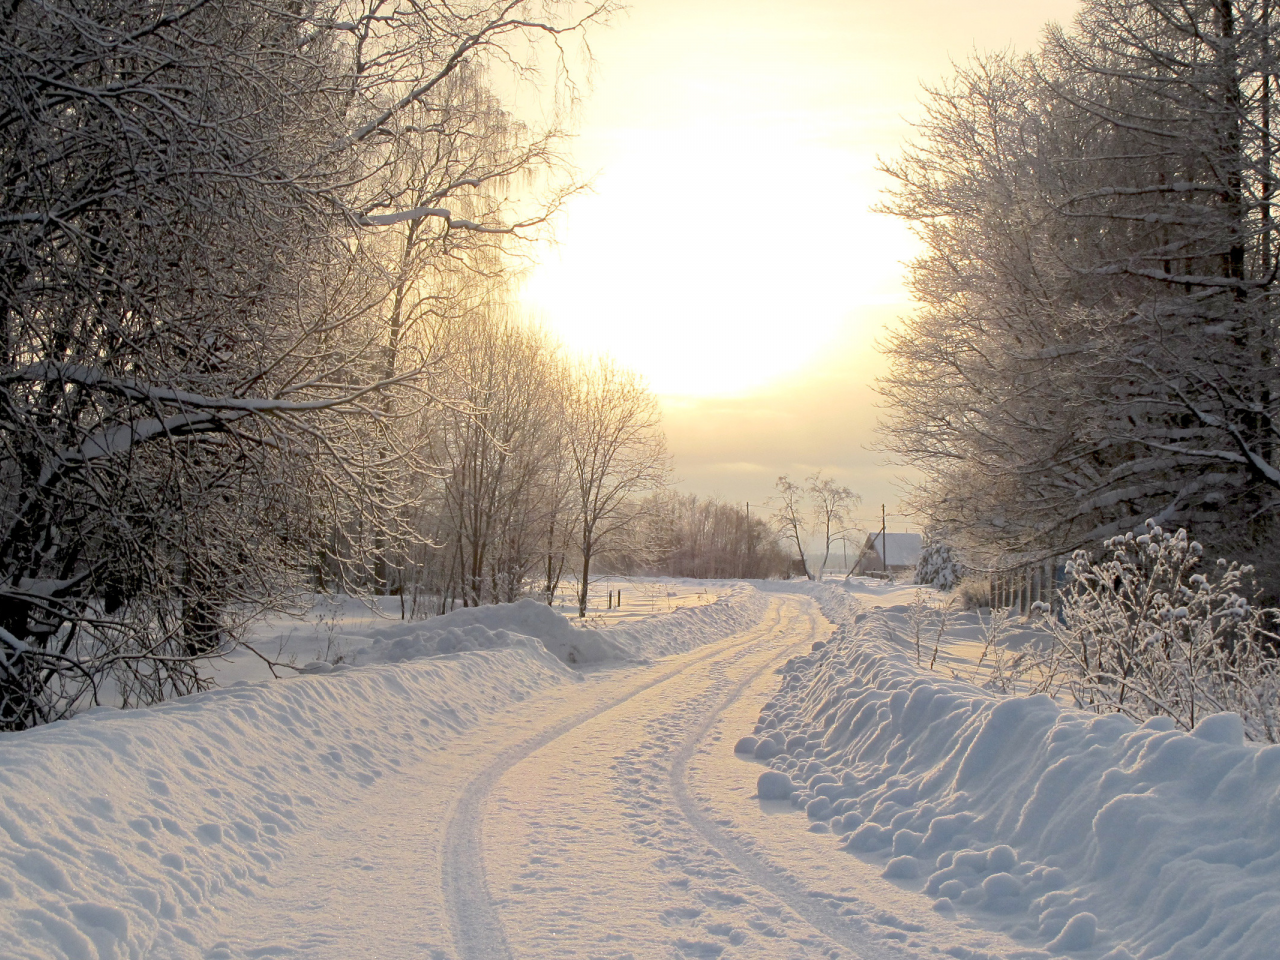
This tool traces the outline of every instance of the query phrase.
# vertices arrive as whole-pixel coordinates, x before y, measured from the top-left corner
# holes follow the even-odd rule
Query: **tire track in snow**
[[[670,787],[679,809],[692,828],[721,856],[730,863],[748,880],[770,893],[830,940],[850,950],[861,960],[901,960],[902,953],[871,940],[843,917],[783,873],[746,850],[700,812],[688,789],[688,764],[723,712],[733,703],[767,670],[777,664],[775,658],[756,669],[729,690],[706,716],[702,724],[687,736],[676,753],[670,769]],[[811,621],[816,633],[816,619],[810,614]],[[795,648],[789,647],[782,655],[786,655]]]
[[[450,810],[442,848],[443,894],[455,951],[462,960],[511,960],[512,953],[485,877],[481,834],[483,803],[499,780],[514,766],[579,726],[593,720],[697,665],[759,642],[780,627],[784,602],[771,597],[768,618],[744,635],[718,642],[701,655],[681,658],[677,665],[607,701],[584,711],[502,751],[481,774],[471,780]],[[752,678],[778,661],[773,657]],[[725,707],[721,704],[712,719]]]

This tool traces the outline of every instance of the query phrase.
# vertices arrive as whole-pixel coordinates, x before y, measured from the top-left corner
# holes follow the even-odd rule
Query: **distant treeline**
[[[791,571],[793,560],[780,543],[775,529],[767,519],[749,514],[745,505],[667,491],[654,495],[645,503],[628,544],[612,558],[611,570],[632,574],[652,574],[709,579],[728,578],[761,579],[784,576]]]

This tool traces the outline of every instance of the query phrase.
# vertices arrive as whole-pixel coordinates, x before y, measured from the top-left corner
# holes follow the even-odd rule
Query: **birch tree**
[[[834,544],[849,534],[848,513],[861,503],[861,497],[853,492],[849,487],[839,484],[830,477],[823,477],[820,470],[809,478],[807,490],[811,503],[816,527],[819,532],[823,546],[823,557],[818,569],[817,580],[822,581]]]
[[[846,523],[848,511],[861,502],[861,498],[847,487],[825,477],[818,471],[808,477],[803,487],[784,475],[777,479],[773,519],[780,539],[791,544],[797,554],[803,574],[810,580],[822,580],[833,545],[849,532]],[[815,542],[822,544],[822,558],[815,570],[806,554],[805,547]]]
[[[780,540],[790,543],[795,549],[804,575],[808,580],[814,580],[815,576],[811,571],[805,553],[805,545],[808,539],[808,509],[805,500],[804,490],[787,476],[779,476],[775,486],[777,493],[773,499],[774,519]]]

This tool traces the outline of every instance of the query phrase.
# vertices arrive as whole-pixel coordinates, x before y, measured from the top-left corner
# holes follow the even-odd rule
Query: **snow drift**
[[[601,631],[576,626],[545,604],[532,599],[524,599],[515,603],[457,609],[443,616],[421,621],[391,621],[366,630],[368,642],[362,647],[360,638],[342,638],[354,649],[350,661],[356,664],[399,663],[422,657],[450,653],[511,647],[545,650],[566,664],[581,665],[628,659],[630,653],[618,642],[603,635]]]
[[[828,643],[786,665],[779,694],[764,708],[754,734],[735,748],[769,764],[759,795],[787,793],[776,774],[789,777],[791,801],[853,854],[882,859],[885,873],[936,898],[935,909],[973,911],[1025,943],[1056,955],[1080,951],[1109,958],[1149,957],[1221,959],[1273,957],[1280,938],[1280,746],[1246,746],[1239,717],[1225,713],[1208,718],[1191,734],[1179,733],[1167,719],[1137,725],[1118,715],[1098,716],[1063,708],[1047,697],[997,698],[968,684],[921,673],[890,638],[882,617],[856,612],[857,602],[836,588],[812,589],[839,628]]]
[[[397,663],[448,653],[507,648],[545,650],[569,666],[584,666],[672,655],[727,637],[760,621],[768,602],[759,591],[744,583],[716,584],[723,592],[713,603],[685,608],[612,627],[596,628],[578,624],[541,602],[529,598],[512,603],[458,609],[441,616],[419,621],[385,620],[361,628],[361,636],[335,633],[338,648],[351,651],[344,659],[351,664]],[[302,668],[310,672],[327,672],[324,662],[311,662]]]
[[[725,591],[713,602],[702,606],[680,608],[673,612],[601,631],[608,638],[614,640],[634,657],[649,658],[673,655],[725,638],[759,623],[768,607],[768,600],[758,589],[746,583],[735,582],[711,582],[708,587]]]

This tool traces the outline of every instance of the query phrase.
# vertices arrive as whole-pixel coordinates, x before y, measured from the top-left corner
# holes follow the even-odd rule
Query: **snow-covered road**
[[[901,958],[974,939],[951,918],[932,912],[929,899],[881,877],[882,867],[836,851],[830,831],[818,831],[786,801],[760,801],[754,794],[760,766],[733,755],[732,744],[752,726],[777,685],[779,666],[830,637],[833,627],[808,596],[774,594],[756,624],[714,643],[652,664],[590,670],[583,683],[552,689],[514,706],[450,743],[448,754],[383,781],[334,822],[318,823],[290,844],[295,853],[272,872],[271,886],[234,913],[216,934],[214,957],[398,958],[424,956],[439,960],[507,960],[511,958],[826,958]],[[998,934],[980,930],[979,944],[1017,948]]]
[[[483,854],[488,881],[488,928],[506,932],[505,946],[485,937],[473,926],[455,924],[463,957],[606,957],[686,955],[715,956],[732,943],[742,955],[777,956],[779,904],[735,865],[750,859],[737,844],[720,832],[696,796],[698,789],[689,761],[725,739],[716,722],[763,675],[831,630],[810,600],[775,597],[760,626],[664,666],[566,728],[558,728],[494,785]],[[458,860],[473,878],[470,892],[459,889],[459,915],[467,917],[469,905],[482,900],[475,860]],[[754,784],[754,772],[743,770],[735,794],[745,804]],[[768,876],[768,870],[756,865],[754,874]]]
[[[736,957],[829,956],[841,945],[865,957],[878,956],[875,940],[840,916],[841,900],[823,900],[726,828],[747,815],[778,815],[754,798],[754,773],[724,744],[752,722],[781,662],[828,636],[832,628],[808,598],[776,596],[758,625],[708,646],[650,665],[596,670],[581,684],[554,689],[515,706],[450,744],[448,763],[434,759],[385,781],[362,797],[357,818],[317,824],[289,845],[296,852],[273,871],[271,886],[227,919],[215,948],[234,957],[304,952],[308,957],[437,957],[441,958],[717,956],[732,944]],[[739,768],[725,779],[719,760]]]

